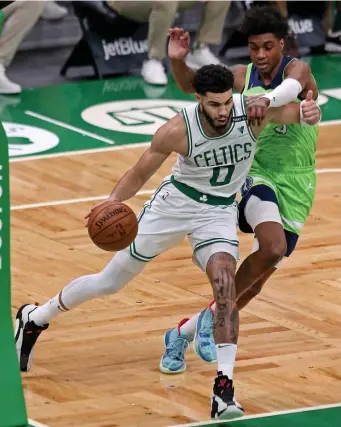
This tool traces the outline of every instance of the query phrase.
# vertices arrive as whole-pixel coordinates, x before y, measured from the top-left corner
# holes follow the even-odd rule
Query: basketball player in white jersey
[[[144,206],[139,216],[139,229],[137,237],[130,247],[117,253],[105,268],[99,273],[75,279],[56,296],[41,307],[30,304],[22,306],[17,313],[16,324],[16,341],[21,370],[28,371],[31,365],[34,345],[40,333],[48,327],[48,322],[59,314],[67,311],[92,298],[115,293],[141,272],[148,261],[180,242],[187,235],[192,248],[194,262],[208,275],[216,302],[214,329],[214,337],[217,348],[218,375],[214,381],[211,414],[212,418],[230,419],[243,415],[243,409],[234,399],[233,374],[239,328],[239,316],[236,302],[235,273],[238,256],[237,215],[236,193],[244,182],[252,162],[256,147],[256,138],[269,121],[286,124],[300,122],[303,118],[310,123],[318,122],[320,114],[318,106],[312,101],[307,101],[304,108],[297,104],[289,104],[281,108],[269,109],[263,121],[258,126],[249,126],[245,115],[244,96],[232,94],[233,76],[230,70],[219,65],[209,65],[197,70],[194,84],[198,103],[183,109],[182,113],[171,119],[156,132],[151,144],[134,167],[129,170],[113,189],[110,200],[125,201],[133,197],[159,168],[173,151],[179,155],[173,169],[173,174],[165,179],[149,201]]]

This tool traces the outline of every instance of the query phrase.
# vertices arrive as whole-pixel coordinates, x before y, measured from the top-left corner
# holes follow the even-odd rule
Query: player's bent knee
[[[268,267],[273,267],[283,259],[286,253],[287,249],[286,241],[284,240],[279,240],[275,242],[272,242],[263,247],[260,247],[260,251],[262,252],[268,263]]]

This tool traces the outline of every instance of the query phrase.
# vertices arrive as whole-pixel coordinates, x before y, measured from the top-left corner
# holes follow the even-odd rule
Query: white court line
[[[341,407],[341,403],[334,404],[324,405],[319,406],[307,407],[297,409],[265,413],[261,414],[246,416],[240,418],[227,421],[228,420],[215,420],[204,422],[198,422],[186,424],[182,424],[170,426],[168,427],[200,427],[219,424],[224,424],[224,425],[228,424],[232,422],[243,422],[246,420],[262,418],[271,417],[279,415],[283,415],[303,412],[319,410],[328,409],[339,407]]]
[[[16,205],[11,206],[10,211],[30,209],[36,208],[55,206],[93,201],[103,200],[110,195],[102,195],[100,196],[96,196],[80,198],[69,199],[37,203]],[[318,169],[315,171],[319,174],[322,173],[341,173],[341,168],[336,168],[334,169]],[[139,191],[136,195],[149,195],[154,193],[155,189],[149,190],[143,190]]]
[[[14,157],[10,159],[10,163],[15,162],[19,162],[31,160],[37,160],[41,159],[61,157],[68,156],[74,156],[78,155],[96,153],[101,152],[121,150],[129,149],[134,148],[140,148],[147,147],[151,144],[150,140],[149,142],[139,142],[130,144],[126,144],[110,147],[99,148],[84,150],[80,150],[66,151],[55,153],[48,154],[38,155],[27,157]]]
[[[103,142],[110,144],[110,145],[115,144],[115,141],[102,137],[98,135],[81,129],[70,125],[66,123],[51,118],[47,116],[43,115],[30,111],[26,110],[25,114],[39,119],[56,125],[62,127],[80,134],[84,136],[85,135]]]
[[[104,151],[124,150],[126,149],[133,148],[146,147],[150,145],[150,142],[138,143],[126,144],[113,147],[92,149],[86,150],[81,150],[65,151],[57,153],[45,154],[32,156],[22,157],[17,157],[19,158],[14,157],[10,159],[10,163],[15,162],[19,162],[50,158],[69,156],[79,155],[91,153],[96,153]],[[334,125],[341,124],[341,120],[333,120],[331,121],[320,122],[320,126],[329,126]],[[78,129],[82,134],[88,134],[84,131]],[[97,139],[102,138],[97,136],[96,135]]]
[[[324,121],[320,122],[319,126],[331,126],[341,124],[341,120],[331,120],[329,121]]]
[[[339,168],[326,168],[324,169],[317,169],[316,172],[317,174],[330,173],[337,173],[341,172],[341,169]]]
[[[29,419],[29,421],[28,419],[30,425],[34,427],[49,427],[48,425],[39,423],[39,422]]]
[[[62,205],[69,204],[86,202],[91,201],[103,200],[109,197],[109,195],[102,195],[98,196],[79,198],[73,199],[59,200],[50,202],[46,202],[29,204],[17,205],[11,206],[10,210],[20,210],[37,208],[42,207],[46,207]],[[149,190],[142,190],[136,193],[136,195],[149,195],[154,193],[155,189]]]

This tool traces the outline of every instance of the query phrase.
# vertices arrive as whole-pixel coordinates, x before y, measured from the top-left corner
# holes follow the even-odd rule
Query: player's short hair
[[[201,95],[204,95],[208,92],[219,93],[223,93],[233,88],[234,81],[234,77],[232,72],[227,67],[220,65],[206,65],[197,70],[195,76],[193,85],[196,92]]]
[[[289,31],[289,27],[286,18],[282,16],[280,10],[274,7],[270,6],[255,6],[246,11],[242,22],[238,30],[245,35],[248,39],[249,36],[270,33],[274,34],[278,39],[282,39],[287,35]]]

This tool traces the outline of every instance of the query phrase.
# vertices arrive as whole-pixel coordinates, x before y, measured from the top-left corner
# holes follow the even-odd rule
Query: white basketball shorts
[[[193,250],[193,261],[204,271],[211,255],[218,252],[226,252],[230,254],[238,261],[239,255],[239,242],[237,234],[237,203],[235,202],[228,206],[215,206],[195,201],[178,190],[169,179],[165,180],[146,203],[139,215],[139,230],[135,240],[130,247],[130,255],[141,261],[148,262],[161,253],[181,242],[187,235]]]

